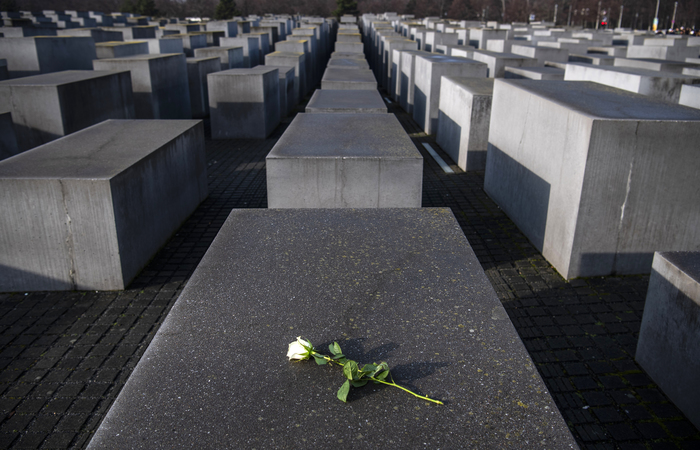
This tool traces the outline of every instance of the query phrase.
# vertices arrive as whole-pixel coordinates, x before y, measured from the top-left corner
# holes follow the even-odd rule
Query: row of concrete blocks
[[[202,123],[189,120],[173,121],[150,120],[146,121],[109,120],[90,126],[89,120],[101,121],[118,112],[127,118],[134,113],[129,110],[131,89],[129,71],[93,72],[68,72],[52,73],[53,83],[43,83],[46,92],[42,99],[56,106],[51,110],[41,101],[26,110],[36,116],[41,112],[47,123],[62,122],[65,117],[74,128],[68,135],[9,158],[0,163],[0,209],[7,212],[0,220],[0,291],[80,289],[123,289],[207,194]],[[252,120],[227,121],[228,128],[264,127],[261,137],[267,136],[280,120],[280,82],[284,80],[283,92],[296,102],[293,92],[295,73],[303,78],[304,71],[296,72],[294,65],[277,68],[262,66],[251,69],[232,69],[221,72],[219,58],[212,58],[218,71],[208,75],[238,75],[235,89],[223,88],[224,93],[234,93],[235,113],[264,119],[259,124]],[[146,61],[145,78],[160,72],[163,85],[153,90],[161,92],[177,84],[174,67],[165,66],[153,71],[147,64],[156,57],[144,56],[120,60],[131,61],[140,58]],[[33,93],[42,85],[38,77],[26,77],[22,83]],[[162,107],[176,109],[171,97],[158,97]],[[215,96],[214,109],[223,109],[229,98]],[[77,108],[69,108],[77,99],[88,104],[75,118]],[[161,57],[184,62],[184,54]],[[254,105],[262,94],[270,105]],[[220,115],[212,114],[212,127],[218,126]],[[12,97],[14,86],[8,85],[3,93]],[[303,68],[303,54],[299,54],[296,69]],[[216,95],[218,86],[214,81],[211,91]],[[25,106],[31,102],[9,100]],[[178,86],[170,96],[182,91]],[[244,109],[246,101],[253,112]]]
[[[322,82],[322,89],[315,92],[307,106],[306,113],[297,115],[266,159],[268,202],[269,208],[393,208],[420,207],[422,194],[422,158],[394,115],[386,114],[386,108],[376,89],[376,83],[370,70],[361,68],[362,54],[358,52],[346,53],[335,52],[326,69]],[[355,63],[354,67],[346,65],[339,68],[332,65],[335,60]]]
[[[180,423],[178,445],[246,447],[251,443],[273,448],[279,440],[301,439],[315,447],[355,436],[360,429],[353,424],[330,437],[326,431],[313,429],[297,434],[289,418],[310,408],[303,384],[287,384],[284,397],[275,392],[280,380],[307,366],[284,364],[246,384],[244,402],[229,402],[239,395],[240,383],[229,383],[220,378],[193,378],[203,363],[217,374],[229,367],[248,365],[246,353],[232,350],[244,337],[249,347],[264,343],[255,364],[274,364],[290,339],[268,330],[292,329],[315,342],[336,339],[334,333],[319,336],[317,323],[332,323],[340,310],[353,309],[369,294],[373,307],[354,315],[352,322],[362,330],[381,329],[380,335],[362,332],[365,348],[373,348],[389,340],[404,343],[398,358],[421,353],[427,339],[411,339],[420,328],[420,335],[461,348],[469,366],[503,375],[528,406],[526,414],[509,395],[492,395],[503,383],[490,377],[459,374],[458,367],[447,363],[440,377],[423,376],[420,390],[445,401],[443,389],[449,385],[452,413],[426,410],[430,427],[410,427],[410,439],[428,439],[437,423],[448,426],[470,416],[471,420],[441,435],[435,445],[462,446],[480,425],[470,426],[493,413],[516,414],[518,424],[480,434],[479,445],[495,446],[508,435],[525,441],[546,431],[545,445],[574,448],[574,441],[543,384],[452,214],[446,209],[420,209],[423,160],[394,115],[366,110],[382,101],[376,89],[323,89],[315,92],[304,114],[297,115],[266,159],[269,210],[232,212],[92,440],[89,448],[132,448],[138,441],[174,444],[171,433],[159,432]],[[463,311],[470,327],[511,363],[505,364],[465,333],[445,331],[442,321],[435,321],[453,307]],[[375,430],[362,423],[363,438],[381,447],[409,437],[403,424]],[[352,402],[364,418],[381,417],[397,402],[388,398],[380,402]],[[266,319],[258,326],[238,328],[239,317],[249,322],[250,310]],[[464,357],[442,351],[440,342],[430,344],[431,354],[445,355],[445,362]],[[216,405],[201,409],[200,402],[216,391]],[[473,396],[490,398],[476,415],[469,406],[481,401]],[[259,267],[269,268],[265,275],[274,283],[260,283]],[[352,348],[352,341],[341,343],[349,356],[363,350]],[[454,386],[469,392],[469,401],[462,403]],[[343,412],[332,407],[325,415],[332,420]],[[364,69],[342,69],[349,79]],[[228,424],[235,422],[240,432],[230,434]],[[381,274],[382,286],[378,292],[374,274]],[[275,397],[277,408],[261,410]],[[220,409],[224,406],[229,415],[221,421]],[[465,381],[455,385],[452,373]],[[220,349],[214,354],[195,349]],[[439,274],[453,273],[448,282]],[[281,310],[296,311],[291,314],[277,314]],[[385,390],[377,395],[396,395]],[[271,429],[265,422],[280,424]],[[318,391],[332,392],[323,385]]]
[[[507,83],[497,80],[499,109],[489,111],[493,82],[478,78],[461,76],[468,66],[464,60],[454,61],[455,72],[448,72],[449,58],[419,51],[401,51],[401,67],[412,69],[401,72],[402,81],[414,81],[413,115],[428,134],[437,131],[438,141],[462,168],[486,169],[485,188],[550,262],[567,278],[612,274],[649,273],[653,252],[659,250],[697,250],[700,245],[698,230],[700,211],[687,184],[693,175],[680,178],[662,175],[683,168],[699,169],[690,152],[683,150],[697,140],[699,111],[591,83],[579,82],[537,82]],[[568,115],[559,113],[550,118],[551,102],[561,104],[576,117],[583,110],[587,127],[582,130],[579,117],[573,122],[561,122],[554,134],[552,126]],[[645,142],[639,141],[639,131],[628,128],[629,121],[654,131]],[[401,105],[410,105],[410,88],[398,94]],[[665,150],[656,152],[644,151],[654,141]],[[433,97],[435,101],[430,109],[424,109],[425,99]],[[601,169],[614,166],[619,179]],[[546,105],[532,112],[533,99]],[[563,149],[581,148],[574,154],[562,155]],[[600,141],[597,133],[603,129],[609,130]],[[447,87],[443,95],[437,75]],[[615,110],[620,116],[610,113],[606,108]],[[561,173],[569,174],[562,182]],[[650,185],[645,177],[656,181]]]

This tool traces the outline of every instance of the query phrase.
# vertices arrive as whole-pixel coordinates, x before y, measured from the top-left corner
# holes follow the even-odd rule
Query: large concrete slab
[[[695,249],[700,248],[700,210],[697,203],[699,161],[693,149],[700,140],[700,111],[590,82],[507,80],[495,80],[484,188],[551,264],[566,278],[616,274],[650,273],[653,252]]]
[[[10,79],[67,70],[92,70],[92,62],[96,57],[95,41],[89,37],[82,37],[65,36],[57,37],[0,38],[0,55],[7,60],[7,67]]]
[[[269,208],[368,208],[421,207],[423,159],[394,115],[386,114],[298,114],[266,158],[268,201]]]
[[[438,121],[436,141],[458,166],[464,170],[485,171],[494,80],[485,78],[453,77],[446,76],[442,80],[442,86],[440,91]]]
[[[654,256],[635,359],[673,402],[696,427],[700,428],[700,391],[697,387],[700,380],[700,292],[700,252],[657,252]]]
[[[420,55],[416,57],[413,117],[421,128],[428,134],[435,134],[437,130],[438,114],[442,76],[449,76],[487,78],[488,68],[486,64],[465,58],[447,56],[439,54],[431,55]]]
[[[331,90],[321,89],[314,92],[305,109],[305,113],[356,113],[387,114],[387,108],[381,96],[377,90]]]
[[[434,448],[492,448],[575,449],[577,445],[451,212],[446,208],[374,210],[233,210],[91,441],[89,449],[156,448],[320,448],[338,446],[388,448],[427,446]],[[341,370],[308,362],[290,363],[285,356],[288,343],[302,334],[322,351],[336,339],[347,355],[363,364],[386,359],[396,382],[446,403],[442,406],[427,404],[399,390],[371,384],[351,391],[346,405],[334,397],[342,379]],[[260,268],[265,268],[267,282],[260,283]],[[312,425],[326,421],[343,426]]]
[[[207,183],[203,127],[200,121],[119,121],[109,120],[0,162],[0,248],[0,291],[73,290],[123,290],[207,195]]]
[[[248,69],[232,69],[209,74],[208,82],[212,137],[216,139],[263,139],[269,136],[280,122],[279,83],[279,70],[262,66]]]
[[[353,70],[338,69],[329,66],[325,71],[321,83],[322,89],[341,90],[341,89],[352,90],[377,90],[377,83],[375,77],[372,71],[363,69]]]
[[[93,60],[94,70],[128,70],[131,75],[131,81],[134,98],[135,111],[137,119],[191,119],[191,109],[186,59],[184,54],[149,54],[122,58]]]
[[[682,74],[624,67],[600,66],[594,66],[582,64],[567,64],[564,80],[571,81],[592,81],[620,89],[675,103],[678,103],[681,89],[684,84],[700,84],[700,78]]]
[[[700,85],[682,85],[681,92],[679,98],[679,104],[682,105],[695,108],[700,110]]]
[[[5,105],[11,110],[18,147],[22,152],[108,119],[131,119],[135,118],[134,100],[130,75],[128,71],[65,71],[38,75],[8,80],[0,82],[0,105]]]

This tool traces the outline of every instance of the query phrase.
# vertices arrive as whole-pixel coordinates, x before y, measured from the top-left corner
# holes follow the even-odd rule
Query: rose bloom
[[[305,340],[300,337],[297,337],[297,340],[289,344],[287,356],[290,360],[304,360],[309,359],[313,346],[309,342]]]

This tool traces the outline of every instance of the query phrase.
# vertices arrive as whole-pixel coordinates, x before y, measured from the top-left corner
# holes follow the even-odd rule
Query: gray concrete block
[[[481,78],[451,77],[445,76],[442,80],[439,102],[438,124],[436,141],[460,168],[466,171],[473,170],[481,171],[485,170],[491,112],[491,104],[493,93],[493,79]]]
[[[0,110],[0,160],[8,158],[21,152],[17,142],[17,140],[12,119],[12,113],[8,111],[4,112]]]
[[[421,207],[423,159],[393,114],[298,114],[266,158],[268,201],[269,208],[362,208]]]
[[[611,56],[597,53],[591,53],[582,55],[578,54],[570,54],[567,62],[581,63],[590,64],[600,66],[613,66],[615,62],[616,57]]]
[[[360,42],[351,42],[337,41],[334,48],[336,52],[359,53],[363,53],[363,44]]]
[[[394,56],[395,50],[417,50],[418,48],[416,43],[407,39],[401,39],[391,38],[386,40],[385,38],[382,61],[382,80],[383,86],[391,96],[395,88],[395,80],[399,72],[399,62],[394,60]],[[400,60],[400,52],[397,55]]]
[[[294,67],[284,66],[273,66],[267,65],[263,67],[273,69],[277,69],[279,73],[279,88],[280,110],[280,117],[283,118],[287,117],[292,114],[299,101],[296,97],[295,84],[295,71]]]
[[[262,64],[262,60],[260,55],[259,42],[257,38],[249,36],[240,36],[233,38],[224,38],[220,39],[220,45],[226,47],[243,47],[243,68],[250,68]]]
[[[487,64],[488,68],[488,78],[503,78],[505,74],[505,70],[506,66],[513,67],[533,67],[538,65],[538,61],[536,59],[510,53],[504,53],[492,52],[484,50],[475,50],[472,54],[472,59]]]
[[[240,35],[243,37],[253,38],[257,40],[260,54],[261,65],[264,60],[265,55],[271,52],[271,42],[267,33],[251,32],[252,33]]]
[[[130,41],[126,42],[118,41],[113,41],[109,42],[102,42],[95,44],[97,59],[118,58],[144,54],[149,54],[149,44],[145,41]]]
[[[474,77],[485,78],[488,72],[486,64],[465,58],[451,57],[438,54],[420,55],[416,56],[415,70],[414,105],[412,113],[414,119],[427,134],[435,134],[437,130],[438,112],[442,76]]]
[[[126,70],[130,71],[134,100],[136,119],[191,119],[191,109],[186,59],[184,54],[164,54],[154,55],[150,54],[121,58],[94,60],[93,65],[96,70]]]
[[[469,42],[465,43],[466,44],[481,50],[486,50],[488,41],[492,39],[504,40],[507,39],[508,30],[502,30],[483,28],[472,28],[469,33]]]
[[[149,39],[143,40],[148,43],[149,49],[148,53],[153,54],[183,53],[184,53],[184,50],[181,39],[159,38],[161,39]]]
[[[220,21],[208,21],[206,24],[206,31],[224,31],[226,37],[236,37],[238,33],[238,22],[231,20],[224,20]]]
[[[293,67],[295,75],[294,84],[294,91],[295,93],[293,101],[295,105],[299,103],[304,96],[308,89],[306,82],[307,81],[306,70],[305,54],[300,52],[285,52],[277,51],[265,55],[265,59],[264,61],[266,66],[280,66]]]
[[[329,67],[325,70],[321,83],[322,89],[328,89],[337,90],[341,89],[356,90],[377,90],[377,83],[372,70],[348,70]]]
[[[696,68],[700,67],[696,64],[683,61],[662,60],[654,59],[633,59],[622,57],[615,57],[613,65],[617,67],[626,67],[635,68],[653,71],[677,73],[682,74],[685,68]]]
[[[157,39],[156,32],[158,28],[157,26],[149,25],[140,25],[136,26],[116,27],[103,27],[103,29],[110,31],[114,31],[121,32],[123,36],[124,41],[132,40],[149,39]]]
[[[87,37],[31,37],[27,38],[0,38],[0,53],[7,62],[7,67],[10,79],[67,70],[92,70],[92,62],[96,57],[96,53],[94,39]]]
[[[661,72],[634,68],[605,66],[593,66],[581,64],[567,64],[564,80],[571,81],[591,81],[624,90],[671,102],[678,103],[681,89],[684,84],[700,84],[700,78],[671,72]]]
[[[135,114],[134,101],[129,73],[124,71],[64,71],[8,80],[0,82],[0,105],[7,105],[12,112],[12,117],[20,151],[27,150],[108,119],[133,119]]]
[[[77,28],[75,29],[69,29],[57,30],[56,35],[61,36],[70,36],[91,37],[94,41],[96,43],[116,41],[123,41],[123,33],[97,28]]]
[[[431,55],[427,52],[418,50],[416,51],[401,51],[400,70],[400,73],[397,77],[397,96],[398,94],[400,104],[403,110],[412,115],[414,104],[415,78],[415,62],[418,56],[423,55]]]
[[[306,113],[360,113],[383,114],[387,114],[387,107],[378,91],[374,90],[330,90],[322,89],[315,91],[308,103],[305,110]]]
[[[700,391],[697,386],[700,379],[700,286],[700,252],[656,252],[654,256],[635,359],[671,400],[696,427],[700,428]]]
[[[194,50],[195,57],[201,58],[210,57],[219,57],[221,70],[226,70],[236,68],[244,68],[244,56],[243,47],[215,47],[199,48]]]
[[[203,129],[200,121],[121,121],[109,120],[0,162],[0,209],[6,212],[0,218],[0,291],[71,290],[123,290],[207,195],[206,168]]]
[[[210,112],[212,135],[213,139],[264,139],[270,135],[280,122],[279,81],[279,70],[265,67],[264,65],[249,69],[234,69],[208,74]]]
[[[565,48],[554,48],[522,44],[516,44],[511,46],[510,53],[531,58],[537,60],[539,66],[544,65],[545,61],[564,62],[568,62],[569,54],[569,50]]]
[[[221,71],[221,63],[219,57],[213,56],[212,57],[190,58],[186,58],[191,110],[193,118],[203,118],[209,116],[209,101],[207,75],[210,73]]]
[[[616,274],[649,273],[654,250],[694,250],[700,248],[700,211],[697,207],[698,174],[700,162],[691,150],[700,139],[700,111],[590,82],[510,80],[495,80],[484,188],[551,264],[566,278]]]
[[[698,109],[700,109],[700,86],[696,85],[682,85],[681,92],[679,98],[679,104],[682,105]]]
[[[322,65],[320,54],[320,45],[314,35],[297,35],[293,34],[287,36],[287,41],[296,41],[305,42],[309,52],[311,55],[311,67],[312,71],[310,73],[309,92],[320,80],[324,69]],[[293,50],[296,52],[300,52],[300,50]]]
[[[207,48],[207,36],[204,34],[192,33],[190,34],[178,34],[168,35],[168,38],[173,39],[179,39],[182,41],[183,49],[184,54],[188,57],[195,57],[194,51],[199,48]]]
[[[504,76],[504,78],[519,79],[546,80],[564,80],[565,74],[565,69],[561,69],[556,67],[512,67],[506,66]]]
[[[304,53],[305,68],[306,72],[305,88],[303,92],[302,98],[312,90],[315,86],[315,82],[319,68],[317,66],[316,57],[311,52],[310,46],[311,44],[309,40],[304,39],[294,40],[295,39],[282,41],[276,43],[276,50],[281,52]]]
[[[398,442],[431,442],[434,448],[502,448],[505,441],[514,448],[577,448],[576,443],[452,213],[446,208],[379,210],[233,210],[89,444],[89,449],[161,448],[275,448],[295,441],[312,448],[334,447],[340,439],[355,446],[394,448]],[[323,352],[336,339],[347,356],[361,364],[387,361],[396,382],[447,404],[430,406],[400,390],[371,384],[351,391],[346,405],[334,397],[344,378],[339,367],[320,367],[312,362],[290,362],[284,357],[288,344],[301,334]],[[307,426],[300,420],[313,410],[331,423],[344,422],[341,427]],[[234,368],[266,367],[252,376],[232,372]],[[267,281],[260,283],[261,268],[265,268]],[[349,407],[358,418],[348,421]],[[493,427],[494,418],[508,418]]]

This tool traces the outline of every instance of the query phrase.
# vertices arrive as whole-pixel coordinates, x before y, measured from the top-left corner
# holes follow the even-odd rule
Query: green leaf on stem
[[[342,354],[337,354],[332,357],[335,361],[336,360],[346,357]]]
[[[384,381],[388,375],[389,373],[388,369],[383,371],[373,376],[373,378]]]
[[[349,380],[359,379],[358,374],[359,370],[358,366],[356,362],[352,360],[348,360],[345,364],[343,368],[343,372],[346,378]]]
[[[358,381],[351,381],[352,386],[355,387],[361,387],[367,384],[369,380],[365,379],[362,379]]]
[[[370,374],[374,373],[377,369],[377,366],[373,364],[367,364],[363,366],[362,371],[365,374]]]
[[[333,342],[335,343],[329,345],[329,349],[331,353],[331,354],[335,355],[342,354],[341,348],[337,342]]]
[[[323,365],[327,364],[327,360],[325,358],[317,356],[318,355],[313,355],[313,356],[315,360],[318,365]]]
[[[350,388],[350,381],[346,380],[340,388],[337,393],[337,396],[341,401],[346,402],[347,398]]]

